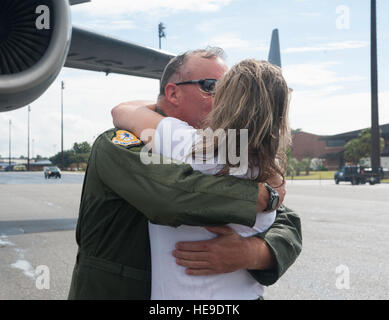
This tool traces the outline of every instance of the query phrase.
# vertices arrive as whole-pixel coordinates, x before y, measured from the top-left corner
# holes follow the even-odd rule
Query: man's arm
[[[270,228],[265,232],[257,235],[258,240],[263,240],[270,251],[274,260],[274,267],[266,270],[266,268],[261,270],[250,270],[251,275],[260,283],[267,286],[274,284],[287,270],[295,261],[301,252],[302,248],[302,237],[301,222],[299,216],[289,208],[282,206],[277,212],[276,219],[271,228]]]

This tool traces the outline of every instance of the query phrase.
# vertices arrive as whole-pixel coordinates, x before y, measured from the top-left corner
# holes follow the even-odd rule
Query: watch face
[[[279,200],[279,195],[277,191],[273,189],[271,195],[271,206],[273,211],[277,209],[280,199]]]
[[[268,190],[270,194],[270,197],[268,206],[267,211],[273,211],[277,209],[279,202],[279,196],[278,192],[271,187],[272,186],[266,185],[266,187]]]
[[[271,206],[273,211],[276,210],[277,206],[278,208],[279,200],[279,196],[277,196],[279,195],[275,196],[272,200]]]

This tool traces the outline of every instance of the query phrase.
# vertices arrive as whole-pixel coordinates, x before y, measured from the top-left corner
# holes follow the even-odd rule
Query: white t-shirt
[[[213,239],[217,236],[202,227],[182,226],[177,228],[149,223],[149,229],[151,249],[152,269],[152,279],[151,300],[158,300],[253,300],[263,295],[264,289],[245,269],[226,274],[199,276],[190,276],[185,274],[185,268],[176,264],[175,259],[172,255],[176,243],[182,241],[193,241]],[[153,152],[161,155],[188,163],[196,170],[208,174],[215,174],[221,169],[223,165],[213,164],[194,164],[189,155],[195,142],[199,137],[196,130],[185,122],[174,118],[167,117],[162,120],[156,129]],[[253,228],[242,225],[234,224],[227,225],[244,237],[248,237],[260,232],[266,231],[273,223],[275,219],[275,212],[270,213],[257,213],[256,223]]]

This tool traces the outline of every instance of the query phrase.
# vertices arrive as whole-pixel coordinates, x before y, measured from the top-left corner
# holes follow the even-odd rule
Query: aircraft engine
[[[0,5],[0,112],[16,109],[27,105],[44,93],[58,75],[65,62],[70,45],[72,28],[71,23],[69,0],[1,0]]]

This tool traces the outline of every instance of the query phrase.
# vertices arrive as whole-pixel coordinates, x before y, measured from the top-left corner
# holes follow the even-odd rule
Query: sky
[[[283,73],[290,87],[294,89],[290,110],[290,124],[292,128],[320,135],[330,135],[365,128],[371,126],[370,77],[370,0],[364,0],[189,0],[144,0],[140,1],[118,0],[92,0],[92,2],[72,7],[72,20],[73,24],[101,33],[149,47],[158,48],[158,23],[163,22],[166,27],[166,38],[162,39],[162,50],[177,54],[209,45],[222,47],[227,55],[227,64],[231,66],[246,58],[267,59],[272,29],[278,28],[280,35]],[[150,79],[86,71],[64,68],[49,89],[37,100],[31,104],[30,123],[31,150],[30,155],[52,156],[61,150],[61,81],[65,81],[64,100],[64,149],[70,149],[75,142],[92,141],[102,132],[113,127],[110,110],[121,102],[140,99],[155,100],[158,92],[158,81]],[[379,101],[380,124],[389,123],[389,74],[384,71],[389,70],[389,19],[384,19],[389,14],[389,1],[378,0],[378,45]],[[11,120],[12,156],[27,156],[27,107],[0,114],[0,156],[9,157],[9,120]]]

